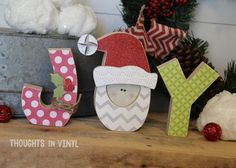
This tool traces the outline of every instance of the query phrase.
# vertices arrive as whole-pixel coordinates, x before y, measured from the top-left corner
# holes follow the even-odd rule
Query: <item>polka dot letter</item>
[[[45,106],[40,99],[41,97],[42,88],[40,87],[28,84],[25,84],[22,91],[22,107],[26,117],[33,124],[48,126],[52,126],[61,127],[65,125],[69,120],[71,116],[71,112],[59,109],[55,109],[50,106]],[[65,91],[65,94],[59,99],[66,103],[74,104],[77,102],[78,92],[78,82],[76,68],[74,61],[73,55],[70,49],[49,49],[49,53],[53,69],[58,74],[65,79],[70,79],[75,89],[71,91]]]

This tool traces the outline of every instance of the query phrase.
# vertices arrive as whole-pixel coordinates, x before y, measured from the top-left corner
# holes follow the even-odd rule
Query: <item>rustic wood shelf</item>
[[[1,153],[0,162],[1,168],[32,167],[61,167],[65,168],[76,167],[150,167],[202,167],[232,167],[236,167],[236,143],[223,141],[213,142],[206,141],[200,133],[192,126],[190,128],[189,137],[185,138],[168,137],[165,132],[167,115],[165,114],[150,113],[145,125],[139,131],[131,133],[112,132],[105,129],[96,117],[80,118],[72,119],[66,127],[60,128],[54,128],[31,125],[26,119],[12,119],[10,123],[0,124],[0,147]],[[10,139],[41,139],[45,141],[54,140],[74,140],[78,142],[79,148],[61,148],[57,147],[53,148],[46,147],[34,148],[23,148],[11,147]]]

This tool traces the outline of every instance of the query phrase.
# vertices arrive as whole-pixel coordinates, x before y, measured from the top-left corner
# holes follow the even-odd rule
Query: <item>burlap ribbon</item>
[[[71,112],[71,113],[75,113],[77,111],[80,100],[81,100],[82,94],[80,94],[78,100],[75,104],[66,103],[58,99],[54,98],[53,98],[52,102],[51,106],[52,104],[52,108],[58,109]]]

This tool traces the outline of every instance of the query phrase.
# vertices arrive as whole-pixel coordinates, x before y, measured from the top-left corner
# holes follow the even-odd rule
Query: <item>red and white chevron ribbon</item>
[[[151,42],[154,46],[155,50],[155,54],[154,57],[157,58],[162,58],[168,55],[178,44],[179,40],[180,40],[186,36],[186,33],[183,31],[179,29],[166,26],[158,23],[153,19],[152,21],[150,30],[147,33],[148,37],[150,38]]]
[[[146,32],[144,25],[144,18],[145,20],[143,13],[144,7],[144,5],[141,9],[136,25],[136,26],[129,28],[125,29],[124,31],[128,33],[133,35],[134,36],[138,39],[139,39],[143,46],[146,52],[154,56],[154,53],[155,49],[152,43],[151,42],[151,41]]]
[[[140,40],[146,52],[150,55],[155,57],[156,58],[162,58],[168,55],[178,44],[179,40],[180,40],[186,36],[185,32],[181,30],[176,28],[172,28],[165,25],[159,24],[154,18],[151,22],[151,26],[150,31],[146,32],[144,24],[144,19],[143,11],[145,8],[145,6],[143,6],[140,11],[139,17],[137,21],[136,26],[129,28],[125,29],[124,31],[135,36],[136,38]]]

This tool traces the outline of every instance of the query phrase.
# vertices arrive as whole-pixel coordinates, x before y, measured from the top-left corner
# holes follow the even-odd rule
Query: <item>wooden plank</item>
[[[7,124],[0,124],[0,146],[2,155],[0,159],[1,168],[8,167],[37,167],[49,167],[53,165],[53,167],[66,167],[68,168],[77,166],[84,167],[161,167],[231,167],[235,167],[236,163],[236,147],[235,142],[223,142],[225,141],[212,142],[206,141],[200,133],[196,131],[195,127],[191,126],[188,138],[168,137],[165,132],[167,115],[165,114],[150,113],[148,119],[144,125],[139,131],[131,133],[117,132],[112,132],[105,129],[96,117],[87,118],[73,119],[65,128],[53,128],[30,125],[28,121],[24,119],[16,119],[12,120]],[[10,146],[9,139],[41,139],[46,142],[49,140],[78,140],[79,148],[50,148],[46,147],[42,148],[14,148]]]
[[[113,15],[97,14],[98,20],[98,24],[96,29],[96,33],[95,33],[97,37],[99,37],[107,33],[110,33],[119,28],[123,28],[127,27],[125,23],[123,22],[123,18],[121,16]]]
[[[120,15],[120,6],[121,8],[120,4],[121,4],[120,0],[81,0],[78,2],[84,5],[87,5],[93,8],[95,12],[99,13],[103,13],[115,15]]]
[[[0,5],[6,5],[7,4],[9,0],[1,0],[0,3]]]
[[[236,19],[235,21],[236,15],[235,9],[236,7],[236,1],[230,0],[200,0],[198,1],[199,5],[195,13],[196,13],[196,20],[203,22],[215,23],[228,24],[234,24],[236,27]]]
[[[195,37],[198,37],[203,39],[209,42],[209,53],[207,54],[210,59],[210,60],[216,68],[216,69],[222,76],[227,66],[227,63],[231,61],[231,60],[235,60],[236,52],[235,43],[236,45],[236,27],[234,26],[219,25],[209,24],[201,23],[203,24],[197,23],[193,23],[191,29],[193,30]]]
[[[0,2],[0,27],[9,27],[5,21],[4,15],[5,5],[2,5]]]

